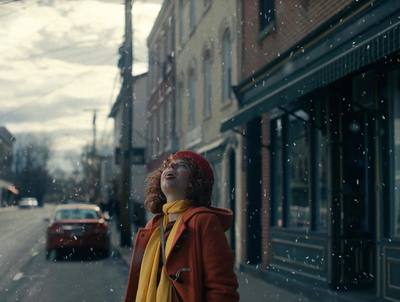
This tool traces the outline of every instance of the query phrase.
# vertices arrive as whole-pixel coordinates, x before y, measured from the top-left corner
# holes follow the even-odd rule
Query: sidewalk
[[[239,286],[240,302],[257,302],[261,301],[276,302],[316,302],[316,300],[311,300],[305,297],[301,294],[295,294],[270,284],[249,274],[242,272],[237,272]],[[113,246],[113,252],[128,266],[130,265],[132,248],[124,248],[119,246],[119,235],[115,223],[111,222],[111,227],[112,231],[111,242]]]

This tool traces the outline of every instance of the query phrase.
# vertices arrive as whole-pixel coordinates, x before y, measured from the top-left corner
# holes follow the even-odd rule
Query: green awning
[[[297,99],[319,88],[323,87],[364,67],[387,57],[400,49],[400,22],[399,17],[400,1],[394,2],[384,2],[381,6],[371,8],[362,15],[358,15],[336,30],[316,43],[304,53],[295,56],[285,62],[273,73],[269,74],[268,68],[260,75],[246,80],[235,89],[241,108],[232,116],[221,122],[221,132],[223,132],[246,123],[258,116],[278,106],[284,106]]]

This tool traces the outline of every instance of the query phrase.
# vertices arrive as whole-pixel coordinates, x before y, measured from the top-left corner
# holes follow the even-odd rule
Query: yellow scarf
[[[157,287],[157,275],[159,267],[161,245],[160,234],[160,229],[158,226],[152,234],[147,245],[144,253],[140,271],[137,294],[135,302],[172,302],[172,286],[165,269],[165,266],[163,266],[159,283]],[[163,213],[164,211],[163,222],[164,228],[168,225],[168,214],[180,214],[187,210],[191,204],[189,200],[179,200],[174,202],[169,202],[163,205]],[[172,245],[172,243],[181,222],[181,215],[180,215],[172,228],[167,240],[165,250],[166,258],[168,258]]]

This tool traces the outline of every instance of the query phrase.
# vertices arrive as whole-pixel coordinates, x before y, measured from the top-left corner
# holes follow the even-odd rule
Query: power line
[[[89,70],[81,72],[77,75],[74,75],[72,79],[71,80],[56,88],[39,96],[38,97],[19,106],[9,111],[0,114],[0,118],[5,118],[3,117],[8,116],[22,109],[26,106],[37,101],[38,98],[41,98],[46,97],[59,90],[69,85],[75,81],[79,79],[79,77],[80,77],[85,74],[90,73],[95,69],[93,67]],[[111,59],[114,55],[109,57],[105,60],[98,64],[100,64],[104,63]]]
[[[64,46],[51,49],[44,51],[40,53],[34,54],[24,57],[18,59],[16,59],[20,61],[29,60],[49,54],[51,54],[59,52],[69,51],[74,50],[79,52],[76,53],[77,55],[84,54],[88,54],[94,52],[98,52],[99,47],[94,47],[90,49],[85,49],[73,48],[76,46],[90,42],[98,42],[98,40],[82,40],[84,41],[79,41],[75,43],[70,44],[69,46]],[[107,42],[113,42],[117,42],[117,40],[107,40]],[[85,50],[86,51],[81,51],[81,50]]]

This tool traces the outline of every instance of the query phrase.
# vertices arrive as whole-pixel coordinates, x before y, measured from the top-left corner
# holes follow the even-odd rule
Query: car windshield
[[[56,221],[60,220],[71,219],[96,219],[100,218],[100,216],[98,212],[94,210],[90,209],[61,209],[63,210],[58,210],[55,215],[55,219]]]

